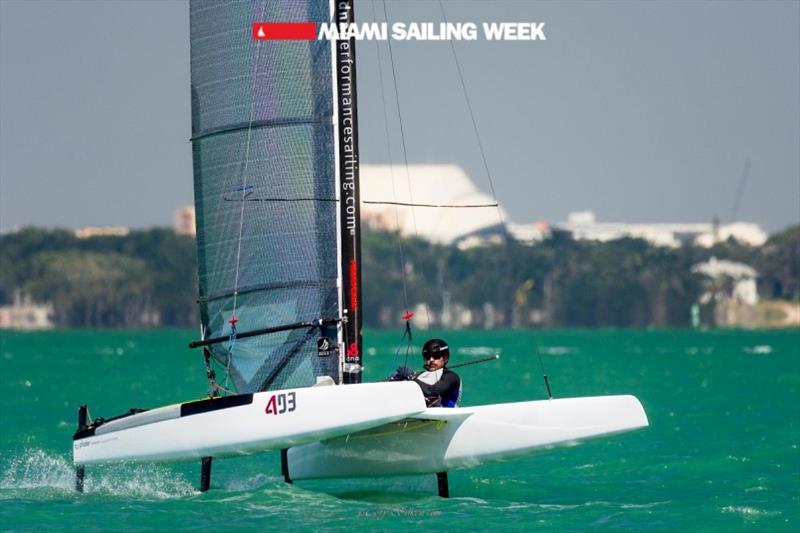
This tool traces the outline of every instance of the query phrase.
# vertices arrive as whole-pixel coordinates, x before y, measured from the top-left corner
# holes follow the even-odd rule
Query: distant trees
[[[673,326],[689,324],[689,306],[699,297],[700,282],[690,271],[692,262],[699,259],[681,249],[675,250],[654,247],[641,240],[625,239],[604,243],[572,240],[562,235],[533,246],[514,243],[465,249],[428,245],[420,246],[412,240],[404,240],[406,271],[415,274],[409,277],[409,308],[423,302],[435,309],[442,308],[442,293],[448,293],[451,304],[458,304],[478,315],[487,303],[497,311],[500,322],[506,324],[554,326]],[[366,299],[368,321],[381,315],[377,310],[388,305],[397,309],[405,307],[400,292],[386,290],[403,283],[394,276],[388,280],[386,272],[400,272],[399,263],[389,264],[399,256],[397,251],[388,252],[391,242],[399,246],[397,236],[372,234],[365,238],[365,249],[375,246],[387,250],[379,260],[371,255],[365,257],[365,294],[380,293],[378,297]]]
[[[794,226],[771,237],[761,250],[759,263],[756,267],[760,275],[761,293],[770,297],[797,301],[800,300],[800,226]]]
[[[0,302],[9,304],[16,289],[31,295],[35,301],[52,301],[55,312],[54,320],[57,326],[108,327],[127,327],[160,325],[183,326],[196,323],[198,314],[194,302],[197,293],[195,244],[193,239],[178,235],[168,229],[136,231],[125,237],[98,237],[80,240],[71,232],[63,230],[52,231],[35,228],[26,228],[16,233],[0,236]]]
[[[39,252],[31,258],[31,279],[24,287],[36,301],[50,301],[54,304],[56,324],[65,325],[78,324],[90,327],[109,327],[129,325],[148,325],[157,322],[155,312],[152,307],[152,281],[148,273],[145,262],[140,259],[115,253],[85,252],[74,250]]]
[[[436,323],[450,308],[469,313],[473,325],[565,327],[570,326],[688,326],[690,306],[699,300],[705,282],[690,267],[713,256],[746,263],[758,270],[761,297],[800,300],[800,225],[775,235],[761,248],[752,248],[729,241],[708,249],[686,246],[674,249],[653,246],[639,239],[624,239],[608,242],[576,241],[561,233],[531,247],[514,241],[463,250],[384,232],[365,232],[362,245],[365,321],[371,327],[396,325],[404,312],[424,303]],[[54,303],[56,325],[89,327],[188,326],[198,323],[195,240],[164,229],[136,231],[127,236],[79,239],[70,231],[27,228],[15,233],[0,236],[0,303],[11,303],[15,289],[28,293],[37,301]]]
[[[608,242],[574,241],[568,234],[558,233],[544,242],[529,247],[516,242],[461,250],[411,239],[401,239],[394,233],[373,233],[365,235],[364,284],[366,322],[373,326],[395,324],[403,309],[424,303],[437,312],[449,304],[470,310],[480,326],[487,304],[496,311],[498,325],[547,326],[681,327],[690,325],[690,307],[700,300],[707,281],[690,270],[692,266],[713,257],[746,263],[760,273],[762,297],[800,300],[800,227],[794,227],[772,237],[763,248],[752,248],[729,240],[710,249],[691,246],[668,248],[653,246],[643,240],[627,238]],[[404,301],[400,274],[405,269],[408,301]],[[404,269],[400,269],[400,248],[405,260]]]

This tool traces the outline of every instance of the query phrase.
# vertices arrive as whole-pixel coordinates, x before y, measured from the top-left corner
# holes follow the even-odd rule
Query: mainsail
[[[336,146],[332,43],[324,40],[254,40],[250,31],[255,21],[328,23],[333,17],[329,1],[193,1],[191,5],[191,60],[194,179],[201,317],[204,339],[224,339],[204,346],[226,369],[239,393],[311,385],[316,376],[327,375],[340,380],[339,348],[344,341],[338,322],[342,315],[341,275],[337,212],[341,204],[337,195]],[[248,336],[243,333],[266,329],[271,333]]]

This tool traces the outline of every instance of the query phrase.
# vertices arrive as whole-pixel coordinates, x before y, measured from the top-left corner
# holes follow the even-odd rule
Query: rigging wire
[[[403,155],[404,165],[409,192],[412,201],[413,203],[413,191],[411,184],[408,161],[403,122],[400,104],[399,92],[397,84],[397,78],[392,46],[391,39],[387,41],[388,45],[390,62],[392,70],[392,76],[395,98],[396,109],[398,117]],[[386,6],[386,0],[382,0],[382,4],[384,13],[384,18],[388,23],[388,16]],[[414,226],[415,234],[418,233],[415,214],[412,208],[412,217]]]
[[[497,201],[497,196],[493,181],[486,156],[484,146],[480,136],[479,131],[471,102],[453,40],[449,40],[450,46],[454,60],[463,94],[465,99],[474,132],[480,153],[485,172],[486,172],[492,196],[494,200],[503,234],[507,238],[506,226],[502,212]],[[438,0],[438,2],[444,23],[447,24],[447,18],[442,0]]]
[[[506,244],[506,252],[509,239],[508,233],[502,211],[497,200],[497,195],[482,140],[480,135],[479,130],[461,67],[453,40],[450,40],[450,46],[464,97],[468,110],[473,129],[479,149],[484,169],[486,173],[493,199],[497,208],[497,214]],[[534,338],[534,350],[537,356],[549,399],[553,398],[548,376],[546,372],[542,356],[538,346]],[[442,0],[438,0],[438,4],[445,24],[447,23],[447,17]],[[511,265],[510,256],[509,258],[509,268]]]
[[[383,78],[382,60],[380,42],[376,40],[376,55],[378,70],[378,74],[384,122],[384,126],[389,164],[390,176],[392,183],[392,190],[395,202],[397,199],[396,185],[392,160],[392,154],[390,138],[389,125]],[[400,224],[399,208],[395,207],[394,211],[395,215],[395,224],[398,229],[397,240],[400,263],[400,269],[403,287],[404,307],[407,315],[409,311],[407,280],[405,269],[405,256],[402,237],[399,232]],[[377,19],[374,2],[370,2],[373,20]],[[372,202],[362,200],[363,203],[372,204]],[[396,202],[395,206],[400,206]]]
[[[394,191],[394,175],[390,164],[390,171],[393,183],[393,192],[394,200],[361,200],[361,204],[382,205],[388,205],[412,207],[447,208],[478,208],[499,207],[497,202],[478,204],[437,204],[423,203],[403,202],[397,201],[396,191]],[[239,199],[223,197],[223,201],[228,202],[272,202],[276,203],[283,202],[322,202],[339,203],[340,200],[335,198],[311,197],[282,198],[276,197],[269,198],[253,197]],[[396,223],[399,228],[399,210],[395,209],[395,213]],[[391,150],[389,154],[391,159]]]
[[[395,64],[393,54],[392,41],[390,38],[387,42],[389,51],[390,62],[392,70],[392,77],[394,89],[397,114],[403,151],[403,155],[406,178],[409,190],[409,196],[413,204],[413,191],[411,185],[407,152],[400,102]],[[414,207],[412,205],[411,210],[415,236],[419,238],[419,235]],[[425,306],[425,312],[427,325],[430,329],[431,321],[428,306]],[[388,15],[386,5],[386,0],[382,0],[382,5],[385,19],[388,24]],[[403,276],[405,276],[405,265],[403,265]]]
[[[242,238],[243,234],[245,199],[252,191],[252,186],[247,185],[247,175],[251,145],[255,111],[257,101],[255,94],[258,78],[258,70],[260,62],[261,42],[256,40],[256,51],[253,69],[253,78],[251,86],[251,101],[245,146],[245,159],[241,177],[241,185],[242,201],[240,210],[238,238],[237,242],[236,261],[233,297],[232,315],[228,322],[231,326],[231,340],[227,351],[224,386],[217,383],[213,372],[209,376],[210,384],[227,392],[226,388],[230,375],[230,368],[232,357],[232,352],[235,342],[237,317],[236,316],[238,301],[238,285],[240,270]],[[258,20],[262,20],[266,9],[266,0],[261,4],[261,14]]]
[[[237,243],[236,262],[234,286],[232,318],[235,320],[236,316],[238,289],[238,283],[240,271],[241,249],[243,232],[245,199],[251,191],[251,187],[247,187],[247,174],[251,144],[253,124],[256,104],[255,92],[258,79],[258,70],[260,59],[261,45],[261,41],[256,41],[256,53],[254,65],[253,79],[251,87],[251,104],[245,146],[245,159],[241,177],[242,181],[241,190],[242,196],[240,212],[239,233]],[[266,0],[262,6],[262,15],[259,20],[263,19],[264,9],[266,5]],[[235,321],[232,324],[235,330]]]
[[[450,40],[450,48],[452,53],[464,99],[466,103],[474,133],[488,181],[492,196],[496,205],[496,211],[502,234],[503,251],[506,259],[505,265],[507,270],[504,275],[509,279],[514,279],[513,264],[509,248],[512,243],[503,214],[498,202],[497,195],[483,142],[481,138],[475,115],[458,56],[455,46],[454,41]],[[444,24],[448,24],[447,17],[442,0],[438,0],[438,3]],[[544,378],[547,385],[549,395],[549,385],[546,374]]]
[[[397,230],[397,240],[400,263],[400,270],[403,287],[404,306],[405,312],[403,316],[405,323],[404,333],[395,351],[395,358],[397,358],[405,339],[405,354],[403,366],[407,367],[409,358],[413,345],[413,337],[411,325],[411,320],[414,314],[409,308],[408,286],[403,238],[400,232],[401,225],[400,221],[399,206],[404,205],[412,207],[412,217],[415,216],[413,209],[413,204],[406,204],[398,202],[397,191],[397,186],[395,178],[389,127],[388,107],[386,103],[386,92],[384,83],[380,42],[376,42],[378,71],[381,93],[381,99],[384,122],[384,128],[386,140],[390,175],[392,183],[392,194],[395,202],[379,202],[363,201],[367,204],[377,204],[394,205],[395,223]],[[412,191],[410,184],[404,138],[403,136],[404,155],[406,162],[406,175],[409,186],[409,194],[413,203]],[[373,20],[377,19],[374,2],[371,4]],[[398,117],[399,115],[399,95],[396,90],[395,82],[395,94],[398,104]],[[385,21],[387,22],[385,1],[383,5]],[[428,316],[428,324],[430,327],[430,320]],[[416,234],[416,222],[414,218],[415,228]]]
[[[552,400],[553,398],[548,376],[545,369],[540,349],[534,338],[534,350],[538,357],[538,359],[542,373],[548,396],[548,398]]]
[[[362,203],[366,204],[381,205],[390,205],[403,206],[418,207],[441,208],[481,208],[496,207],[498,206],[497,202],[482,204],[438,204],[416,203],[392,201],[372,201],[362,200]]]
[[[394,352],[394,358],[396,361],[405,342],[405,348],[404,361],[402,366],[407,367],[408,365],[408,360],[413,344],[413,337],[410,320],[414,313],[406,313],[403,318],[406,320],[404,332]]]

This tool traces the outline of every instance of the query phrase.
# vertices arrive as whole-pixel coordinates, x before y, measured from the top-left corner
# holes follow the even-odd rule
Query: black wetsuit
[[[417,379],[413,380],[420,386],[429,406],[455,407],[460,397],[460,377],[456,373],[445,367],[439,380],[435,383],[431,385]]]

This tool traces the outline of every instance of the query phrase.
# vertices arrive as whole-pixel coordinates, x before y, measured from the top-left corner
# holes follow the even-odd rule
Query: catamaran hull
[[[77,433],[73,445],[73,461],[79,465],[108,462],[185,460],[209,456],[218,457],[251,453],[303,444],[359,431],[418,414],[425,410],[425,403],[416,384],[409,382],[363,384],[352,386],[325,386],[273,391],[172,405],[116,419]]]
[[[577,398],[488,405],[468,408],[430,408],[419,414],[369,430],[288,449],[287,457],[288,477],[294,480],[322,478],[365,477],[443,472],[527,455],[537,451],[590,438],[637,429],[648,426],[647,416],[637,398],[625,395]]]

